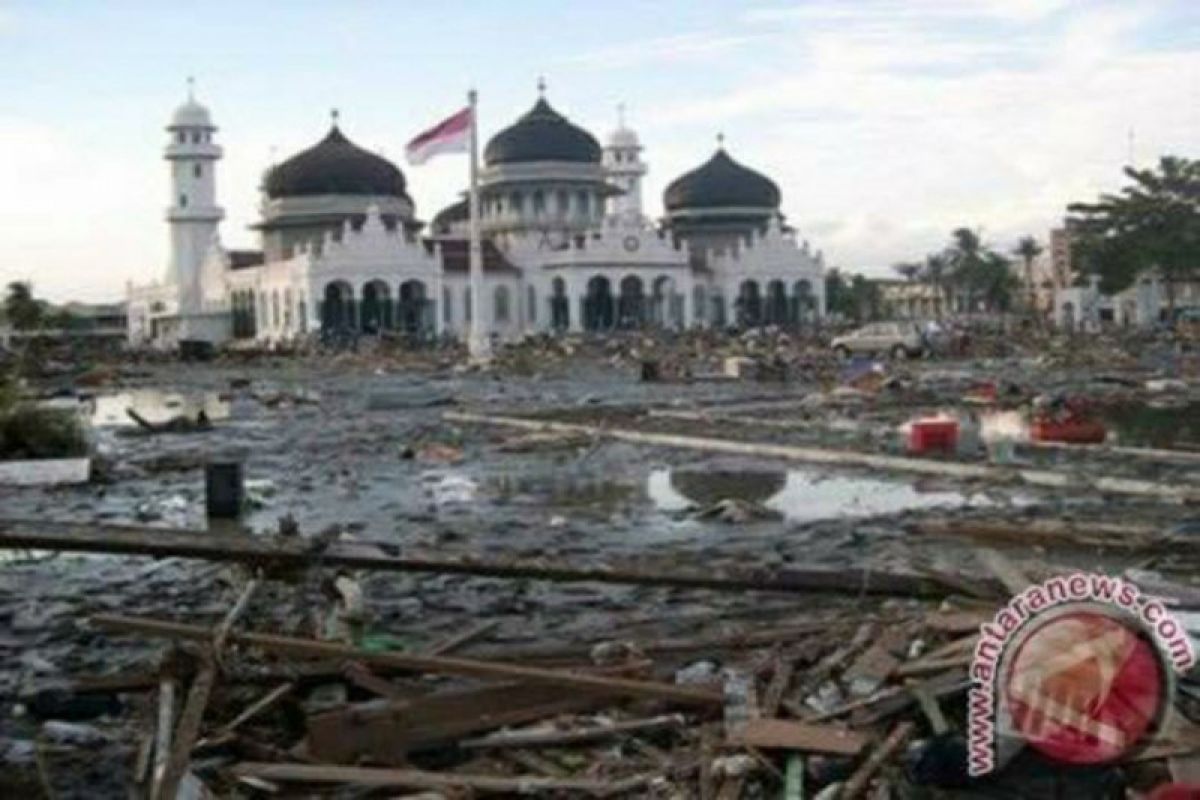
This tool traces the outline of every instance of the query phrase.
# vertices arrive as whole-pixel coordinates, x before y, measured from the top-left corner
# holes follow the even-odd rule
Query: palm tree
[[[1013,250],[1013,254],[1021,258],[1024,264],[1024,278],[1028,300],[1029,309],[1034,312],[1036,305],[1036,288],[1033,278],[1033,261],[1045,250],[1033,236],[1025,236],[1019,240],[1017,247]]]
[[[979,274],[984,263],[982,242],[978,233],[970,228],[961,227],[952,231],[952,242],[945,255],[950,268],[948,279],[960,293],[965,293],[968,310],[973,304],[975,287],[979,280]]]
[[[948,272],[948,257],[942,253],[935,253],[927,255],[923,269],[923,275],[933,290],[936,298],[937,317],[941,318],[943,311],[943,305],[949,305],[946,293],[947,288],[946,283]]]
[[[30,330],[39,326],[44,315],[43,305],[33,297],[31,284],[23,281],[14,281],[8,284],[7,293],[3,302],[4,315],[12,327],[18,330]]]

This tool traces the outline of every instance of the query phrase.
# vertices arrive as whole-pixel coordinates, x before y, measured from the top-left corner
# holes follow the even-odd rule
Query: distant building
[[[824,314],[824,261],[784,220],[779,188],[767,177],[735,161],[721,145],[707,162],[670,183],[664,195],[665,215],[657,224],[643,214],[641,183],[647,169],[639,137],[622,122],[603,146],[588,131],[568,121],[540,95],[530,110],[490,139],[483,150],[480,180],[485,332],[503,338],[541,331],[604,331],[648,326],[677,329],[705,325],[793,325]],[[427,336],[463,336],[470,326],[467,205],[461,200],[438,213],[428,227],[417,216],[404,174],[391,162],[352,143],[335,123],[320,142],[271,168],[264,179],[257,251],[229,251],[220,242],[215,171],[222,154],[209,111],[189,97],[167,125],[172,202],[167,212],[171,257],[160,283],[129,288],[129,341],[167,347],[184,340],[279,342],[317,332],[401,332]]]
[[[905,319],[929,319],[943,316],[947,308],[945,294],[927,282],[892,279],[880,279],[875,281],[880,290],[884,313],[888,318]]]
[[[1133,285],[1116,294],[1106,294],[1100,291],[1098,277],[1084,275],[1072,255],[1073,236],[1066,226],[1050,231],[1050,278],[1053,283],[1051,317],[1056,326],[1069,330],[1086,330],[1108,325],[1128,327],[1150,327],[1167,320],[1170,303],[1169,288],[1155,270],[1149,270],[1138,276]],[[1176,309],[1200,307],[1200,282],[1186,282],[1172,285]]]

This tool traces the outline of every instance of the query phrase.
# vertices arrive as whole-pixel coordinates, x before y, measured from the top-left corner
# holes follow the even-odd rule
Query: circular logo
[[[1013,733],[1051,759],[1074,764],[1096,764],[1110,762],[1146,744],[1156,730],[1169,704],[1169,672],[1153,640],[1132,621],[1102,607],[1077,604],[1033,622],[1011,652],[999,686]]]
[[[624,246],[627,251],[632,252],[636,251],[640,245],[640,240],[635,235],[630,235],[624,238]]]

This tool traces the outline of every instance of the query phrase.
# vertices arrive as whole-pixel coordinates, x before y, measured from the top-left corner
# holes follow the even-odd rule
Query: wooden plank
[[[216,730],[210,738],[215,738],[225,736],[234,732],[246,722],[273,707],[295,689],[295,682],[286,682],[277,686],[245,709],[234,718]]]
[[[259,778],[264,780],[318,784],[345,784],[361,786],[426,789],[467,789],[482,793],[527,795],[558,792],[575,792],[593,796],[609,796],[638,790],[657,776],[641,775],[616,781],[581,779],[567,779],[526,776],[501,776],[436,772],[408,769],[379,769],[342,766],[244,762],[233,766],[232,771],[235,776]]]
[[[1002,583],[1010,595],[1017,596],[1032,586],[1031,580],[1008,558],[994,549],[981,547],[974,550],[977,560]]]
[[[686,720],[680,715],[676,714],[644,719],[626,720],[606,724],[560,730],[537,730],[506,732],[459,742],[459,748],[466,749],[519,748],[524,747],[560,747],[592,742],[620,736],[682,727]]]
[[[171,751],[164,775],[153,800],[171,800],[177,796],[180,785],[188,769],[190,762],[192,749],[198,737],[200,726],[216,676],[215,657],[211,651],[206,651],[188,693],[175,733]]]
[[[385,652],[377,653],[333,643],[258,633],[230,632],[230,642],[301,658],[330,659],[352,659],[364,663],[437,674],[453,674],[471,677],[517,680],[566,687],[607,696],[648,698],[690,705],[721,707],[723,694],[706,689],[557,670],[543,669],[512,664],[447,657],[436,657]],[[153,619],[110,615],[96,615],[90,621],[96,627],[114,632],[131,633],[178,640],[207,641],[212,632],[206,627]]]
[[[403,702],[372,702],[310,716],[307,723],[309,751],[319,760],[337,763],[354,763],[364,756],[379,764],[400,764],[410,751],[453,742],[465,736],[512,725],[519,725],[551,717],[590,710],[597,705],[597,697],[558,687],[525,683],[501,683],[474,689],[440,692]]]
[[[770,682],[765,690],[761,706],[761,715],[766,718],[773,718],[777,716],[781,701],[792,680],[795,670],[795,662],[781,655],[776,658],[775,668]]]
[[[875,749],[868,758],[849,778],[839,796],[840,800],[854,800],[866,791],[874,775],[879,769],[896,751],[900,749],[915,730],[915,724],[909,720],[898,724],[880,746]]]
[[[379,541],[330,542],[318,555],[323,567],[540,580],[559,582],[590,582],[735,591],[762,591],[796,593],[826,592],[937,598],[959,591],[958,585],[932,574],[890,573],[860,568],[840,569],[817,569],[788,566],[775,569],[721,567],[716,569],[652,572],[641,568],[634,562],[590,566],[550,565],[540,561],[485,561],[464,556],[459,558],[402,557],[399,546]],[[309,540],[145,528],[133,526],[97,526],[0,520],[0,549],[26,549],[191,558],[250,564],[268,571],[307,569],[318,561]]]
[[[908,646],[909,636],[906,627],[893,627],[885,630],[844,672],[842,679],[853,696],[860,697],[872,694],[880,688],[900,664],[900,660],[895,654],[896,650],[901,652]]]
[[[435,656],[446,655],[479,638],[489,633],[499,626],[500,620],[486,620],[474,626],[451,636],[435,644],[426,651],[427,655]]]
[[[730,743],[737,746],[750,746],[771,749],[782,749],[842,756],[854,756],[860,753],[870,740],[867,735],[830,726],[815,725],[776,719],[759,719],[748,721],[735,736],[730,738]]]
[[[835,450],[662,433],[469,412],[450,411],[442,414],[446,421],[535,430],[585,433],[638,444],[789,460],[808,463],[852,466],[987,482],[993,485],[1012,483],[1084,493],[1101,492],[1188,502],[1200,501],[1200,486],[1106,476],[1085,476],[1070,472],[1006,467],[885,455],[855,451]]]

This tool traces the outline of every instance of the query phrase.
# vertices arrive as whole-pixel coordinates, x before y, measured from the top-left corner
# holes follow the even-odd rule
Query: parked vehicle
[[[869,324],[847,334],[833,339],[830,346],[841,358],[848,358],[853,355],[887,355],[897,359],[921,356],[926,350],[926,343],[918,324],[911,322],[881,322]]]

